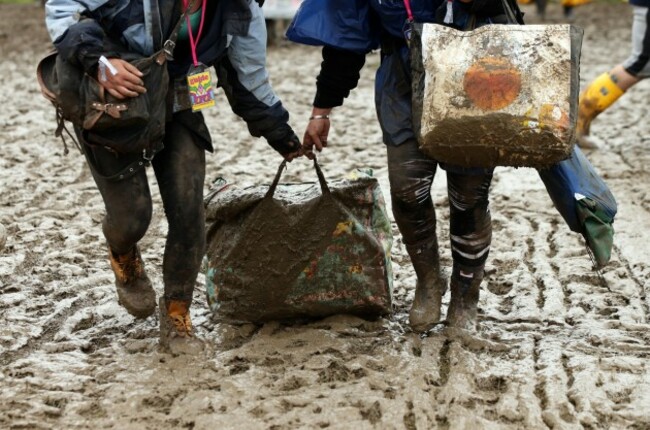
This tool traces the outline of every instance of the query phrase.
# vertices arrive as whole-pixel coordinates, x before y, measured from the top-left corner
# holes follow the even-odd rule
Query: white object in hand
[[[118,71],[105,56],[102,55],[99,59],[99,61],[100,65],[104,65],[113,76],[117,75]]]

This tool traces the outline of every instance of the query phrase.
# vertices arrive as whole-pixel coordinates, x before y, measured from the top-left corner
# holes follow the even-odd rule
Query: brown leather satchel
[[[147,92],[136,97],[119,100],[110,95],[98,81],[95,76],[91,76],[78,66],[70,63],[55,51],[44,57],[39,63],[37,69],[37,77],[43,94],[56,108],[58,127],[55,134],[63,139],[64,121],[69,121],[81,130],[84,142],[91,145],[99,145],[120,153],[134,153],[143,152],[145,158],[151,157],[162,148],[167,112],[167,95],[169,84],[167,61],[171,59],[180,27],[192,5],[197,0],[192,0],[182,15],[162,49],[150,56],[143,56],[113,42],[110,50],[118,52],[121,59],[129,62],[143,73],[142,79]]]

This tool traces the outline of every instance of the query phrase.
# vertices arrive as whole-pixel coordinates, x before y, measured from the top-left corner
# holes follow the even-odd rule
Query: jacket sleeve
[[[259,6],[256,1],[251,1],[250,6],[252,14],[248,34],[241,36],[228,36],[230,40],[227,56],[217,63],[216,68],[219,84],[224,90],[234,113],[243,118],[247,123],[250,133],[256,137],[263,136],[274,149],[283,155],[296,150],[301,146],[299,140],[288,123],[289,115],[270,85],[266,64],[266,44],[267,38],[265,21]]]
[[[93,11],[104,4],[107,0],[48,0],[45,7],[46,17],[46,25],[51,38],[58,52],[68,61],[81,66],[88,72],[94,69],[100,56],[104,53],[104,45],[105,33],[99,23],[88,17]]]
[[[321,69],[316,82],[317,91],[313,105],[319,108],[331,108],[342,105],[344,99],[349,95],[350,91],[356,87],[360,78],[360,72],[365,62],[365,55],[356,52],[340,50],[328,46],[324,46],[322,52],[323,60],[321,64]]]

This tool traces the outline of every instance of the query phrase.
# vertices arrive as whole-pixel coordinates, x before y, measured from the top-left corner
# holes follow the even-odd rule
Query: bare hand
[[[105,78],[100,69],[98,72],[98,81],[112,96],[118,99],[122,99],[130,97],[135,97],[146,92],[146,88],[144,87],[144,83],[141,78],[144,75],[136,67],[123,60],[115,58],[108,59],[117,71],[114,75],[106,68]]]
[[[305,152],[303,148],[300,148],[299,150],[286,154],[283,155],[284,159],[288,162],[290,162],[296,158],[297,158],[301,157],[305,155]]]
[[[320,152],[323,148],[327,147],[327,141],[330,128],[330,120],[326,118],[317,118],[309,120],[309,122],[303,138],[303,149],[305,154],[309,159],[313,159],[313,148]],[[324,109],[314,108],[312,112],[312,116],[325,115],[329,115],[332,109]]]

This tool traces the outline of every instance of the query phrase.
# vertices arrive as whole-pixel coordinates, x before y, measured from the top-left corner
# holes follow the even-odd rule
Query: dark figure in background
[[[60,55],[98,79],[105,89],[116,98],[136,97],[145,92],[138,70],[104,48],[106,39],[144,55],[150,55],[159,50],[186,8],[193,5],[178,38],[173,61],[168,62],[171,84],[168,89],[170,104],[163,149],[157,153],[151,162],[160,190],[169,227],[163,262],[164,296],[160,298],[161,345],[174,353],[197,352],[203,344],[194,336],[189,312],[196,280],[205,249],[203,194],[205,171],[205,151],[213,151],[211,138],[201,113],[192,113],[187,87],[187,75],[191,65],[214,66],[220,83],[234,112],[246,121],[252,135],[265,137],[272,147],[289,160],[299,155],[300,142],[288,123],[289,116],[270,86],[266,69],[266,28],[260,6],[253,0],[149,0],[138,1],[118,0],[49,0],[46,6],[46,23],[52,39]],[[118,155],[92,142],[83,142],[83,150],[106,207],[103,229],[107,241],[110,262],[115,274],[119,302],[134,316],[144,318],[152,314],[156,306],[155,293],[144,269],[144,264],[137,244],[147,231],[152,215],[152,200],[144,166],[148,164],[141,154]],[[101,73],[98,61],[103,55],[117,73]]]

